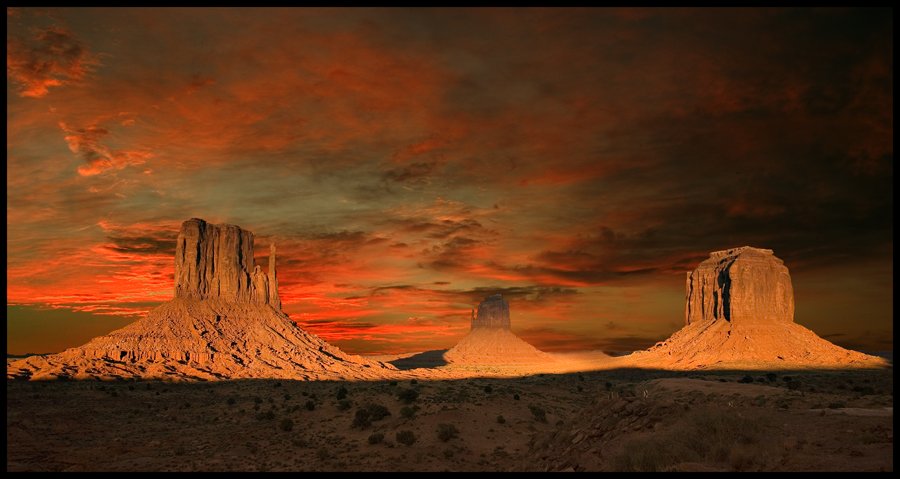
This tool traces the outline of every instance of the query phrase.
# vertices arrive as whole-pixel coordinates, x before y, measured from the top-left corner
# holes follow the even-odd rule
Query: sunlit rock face
[[[882,367],[887,364],[882,359],[839,347],[821,338],[810,330],[794,322],[794,300],[791,279],[787,267],[770,250],[745,246],[711,253],[709,258],[687,275],[686,286],[685,326],[670,337],[645,351],[636,352],[622,359],[623,366],[672,369],[736,368],[751,369],[774,369],[820,367]]]
[[[510,311],[508,302],[502,298],[501,294],[496,294],[487,298],[479,304],[477,308],[473,313],[471,328],[472,330],[484,328],[510,330]]]
[[[195,217],[182,224],[177,241],[175,263],[175,297],[152,310],[144,317],[122,328],[92,339],[87,344],[45,357],[34,356],[8,364],[7,378],[51,379],[63,377],[80,378],[152,378],[172,380],[217,380],[241,378],[335,379],[376,379],[395,368],[383,363],[348,354],[300,328],[282,310],[277,288],[275,248],[270,246],[269,268],[266,274],[253,264],[253,233],[230,224],[214,225]]]
[[[270,245],[269,272],[264,274],[254,263],[253,233],[229,224],[213,225],[201,219],[193,218],[182,224],[177,240],[175,262],[175,297],[187,299],[214,299],[244,303],[268,304],[281,311],[281,304],[278,296],[274,245]]]
[[[793,322],[794,302],[791,278],[787,268],[779,258],[775,257],[772,250],[746,246],[711,253],[709,258],[698,265],[695,270],[687,274],[685,320],[688,325],[699,322],[723,320],[738,324]]]

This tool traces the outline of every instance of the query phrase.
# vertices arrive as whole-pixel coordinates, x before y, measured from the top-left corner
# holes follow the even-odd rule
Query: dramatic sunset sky
[[[683,325],[685,274],[713,251],[743,245],[772,248],[792,271],[797,321],[839,345],[869,350],[892,350],[892,10],[781,9],[7,9],[7,352],[57,352],[133,321],[172,296],[174,240],[181,222],[192,217],[235,224],[255,232],[258,260],[265,268],[269,242],[278,244],[281,293],[286,312],[299,324],[349,352],[389,353],[450,347],[468,331],[471,306],[496,291],[510,300],[513,331],[541,349],[627,351],[648,347]]]

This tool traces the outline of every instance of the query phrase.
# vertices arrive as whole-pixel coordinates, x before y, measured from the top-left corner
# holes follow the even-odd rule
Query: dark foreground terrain
[[[363,382],[246,380],[209,383],[7,381],[7,471],[139,471],[442,470],[674,470],[893,471],[893,385],[891,368],[879,370],[794,372],[675,372],[636,370],[614,370],[506,379],[416,380]]]

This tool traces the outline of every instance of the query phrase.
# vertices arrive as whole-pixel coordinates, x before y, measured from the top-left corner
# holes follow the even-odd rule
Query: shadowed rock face
[[[242,303],[268,304],[280,312],[281,304],[277,289],[274,244],[270,246],[269,272],[264,274],[254,263],[253,233],[232,225],[214,225],[197,218],[193,218],[183,223],[177,239],[175,262],[175,297],[187,299],[217,299]]]
[[[489,297],[479,304],[477,308],[477,313],[473,311],[471,327],[472,330],[483,328],[500,329],[510,330],[510,325],[509,304],[500,294],[496,294]]]
[[[772,250],[746,246],[727,250],[714,252],[693,271],[687,274],[685,320],[688,325],[699,322],[723,320],[738,324],[759,324],[781,322],[793,322],[794,308],[793,290],[789,273],[781,260],[774,256]]]

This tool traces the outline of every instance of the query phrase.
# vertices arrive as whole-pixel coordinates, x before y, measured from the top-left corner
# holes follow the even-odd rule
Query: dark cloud
[[[68,31],[59,27],[51,27],[46,29],[38,30],[26,38],[8,35],[7,46],[7,72],[8,78],[19,85],[19,94],[24,97],[41,97],[46,95],[51,87],[56,87],[82,80],[96,64],[96,60],[91,56],[83,44]],[[8,16],[13,15],[14,10],[8,10]]]
[[[112,244],[107,248],[117,252],[138,254],[174,256],[177,233],[173,232],[170,234],[165,234],[161,237],[143,236],[130,236],[108,235],[107,238]]]
[[[401,183],[424,183],[427,178],[435,171],[438,164],[437,162],[416,162],[411,164],[387,170],[382,177],[386,180]]]
[[[443,239],[455,234],[464,233],[473,234],[494,234],[495,232],[485,228],[478,220],[471,218],[434,220],[430,220],[411,218],[400,218],[390,220],[387,223],[398,228],[401,232],[418,233],[425,234],[428,238],[437,239]]]

